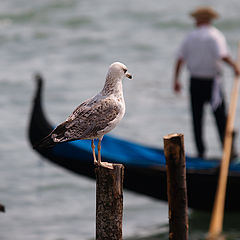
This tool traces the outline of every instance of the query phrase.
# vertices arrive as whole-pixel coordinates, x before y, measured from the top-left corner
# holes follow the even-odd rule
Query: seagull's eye
[[[127,71],[128,70],[124,68],[123,70],[125,74]]]

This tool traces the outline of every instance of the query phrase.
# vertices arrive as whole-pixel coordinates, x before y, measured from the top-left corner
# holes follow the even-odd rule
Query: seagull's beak
[[[130,73],[126,72],[125,76],[130,79],[132,79],[132,75]]]

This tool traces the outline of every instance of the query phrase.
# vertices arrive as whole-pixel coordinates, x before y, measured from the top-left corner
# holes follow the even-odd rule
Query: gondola
[[[159,200],[167,201],[167,192],[166,171],[164,154],[163,150],[138,144],[109,135],[103,137],[102,146],[102,161],[124,164],[125,168],[124,177],[124,188]],[[218,179],[219,169],[219,160],[208,160],[186,156],[187,191],[188,193],[188,204],[189,208],[208,211],[212,209]],[[80,175],[95,178],[93,160],[90,141],[86,140],[79,140],[60,144],[51,148],[41,149],[33,149],[42,156],[51,162]],[[49,133],[53,129],[53,125],[50,124],[46,117],[42,107],[42,95],[43,79],[39,75],[36,79],[36,91],[34,97],[28,130],[28,136],[31,146],[33,146]],[[225,211],[240,211],[240,195],[238,191],[240,188],[240,163],[235,162],[230,164],[225,207]]]

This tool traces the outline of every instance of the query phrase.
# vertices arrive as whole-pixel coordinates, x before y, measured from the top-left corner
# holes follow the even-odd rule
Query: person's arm
[[[236,63],[232,60],[230,56],[224,56],[226,57],[222,57],[222,60],[226,63],[231,67],[232,67],[233,70],[235,74],[235,76],[240,76],[240,70]]]
[[[184,63],[183,59],[182,58],[178,58],[175,65],[174,79],[173,88],[176,93],[179,93],[181,91],[181,87],[180,80],[179,78],[182,67]]]

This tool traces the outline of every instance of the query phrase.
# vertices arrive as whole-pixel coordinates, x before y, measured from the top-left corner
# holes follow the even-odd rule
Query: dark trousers
[[[191,105],[193,125],[195,141],[198,152],[199,157],[203,157],[205,152],[205,146],[202,135],[203,129],[203,117],[204,105],[211,102],[212,95],[213,79],[203,79],[191,77],[190,82],[190,89]],[[212,110],[215,118],[219,136],[223,146],[225,132],[226,122],[226,118],[227,120],[226,114],[225,105],[223,97],[223,93],[221,91],[222,97],[222,103],[218,106],[216,110]]]

